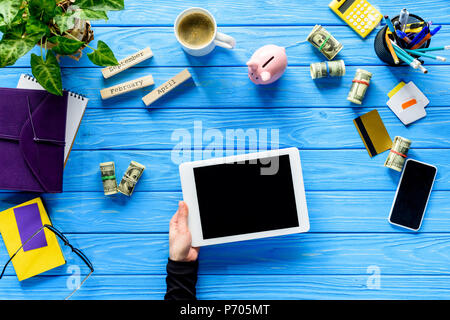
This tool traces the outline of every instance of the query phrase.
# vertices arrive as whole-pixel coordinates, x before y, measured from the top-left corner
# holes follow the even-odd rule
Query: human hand
[[[191,246],[192,238],[191,234],[188,227],[188,208],[185,202],[179,201],[179,206],[177,211],[172,218],[170,222],[169,241],[169,256],[172,261],[189,262],[196,261],[198,257],[199,248],[195,248]]]

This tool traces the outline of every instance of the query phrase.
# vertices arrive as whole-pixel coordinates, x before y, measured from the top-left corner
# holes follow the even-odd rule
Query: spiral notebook
[[[65,141],[66,143],[64,153],[64,165],[66,165],[69,155],[74,143],[75,138],[77,133],[87,105],[89,99],[79,94],[68,91],[69,94],[68,99],[67,113],[66,130]],[[29,89],[44,90],[42,86],[37,82],[35,78],[29,75],[23,74],[20,77],[17,88],[24,89]]]

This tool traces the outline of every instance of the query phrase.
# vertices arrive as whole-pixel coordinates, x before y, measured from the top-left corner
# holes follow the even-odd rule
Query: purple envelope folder
[[[42,90],[0,88],[0,189],[36,192],[44,192],[55,193],[62,192],[66,119],[68,95],[65,91],[63,96],[57,96]]]

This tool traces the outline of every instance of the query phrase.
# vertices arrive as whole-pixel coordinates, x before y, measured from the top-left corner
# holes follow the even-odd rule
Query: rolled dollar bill
[[[347,99],[348,100],[356,104],[362,104],[362,102],[366,93],[368,86],[369,86],[372,75],[373,74],[363,69],[357,69],[356,72],[354,79],[353,79],[351,88],[349,93]]]
[[[132,160],[122,179],[119,185],[118,190],[120,192],[125,195],[130,196],[131,196],[137,183],[142,175],[143,171],[145,170],[145,166],[137,162],[133,161]]]
[[[346,75],[345,74],[345,64],[343,60],[334,60],[336,61],[331,61],[327,62],[327,61],[316,63],[311,64],[310,67],[311,78],[316,79],[325,77],[329,76],[333,77]]]
[[[336,40],[325,28],[320,25],[315,25],[310,34],[308,35],[307,40],[323,54],[327,59],[331,60],[343,49],[343,45]]]
[[[393,145],[389,154],[384,164],[388,168],[401,172],[403,168],[412,141],[408,139],[398,136],[396,136],[394,140]]]
[[[118,193],[117,188],[117,183],[115,173],[115,167],[114,162],[106,162],[104,163],[100,163],[100,168],[102,181],[105,195],[110,195]]]

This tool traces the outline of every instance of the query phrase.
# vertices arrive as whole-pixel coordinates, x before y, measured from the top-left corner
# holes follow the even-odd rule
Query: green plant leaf
[[[53,18],[54,22],[58,27],[60,30],[61,34],[62,34],[68,30],[73,29],[75,25],[75,21],[76,17],[73,13],[74,12],[68,12],[63,15],[58,15]]]
[[[0,7],[0,26],[5,25],[10,25],[17,15],[20,9],[22,2],[23,1],[15,0],[1,0]]]
[[[45,35],[50,35],[50,30],[48,26],[39,20],[33,17],[29,17],[31,18],[27,21],[26,28],[26,32],[28,37],[29,36],[35,39],[38,41]]]
[[[17,60],[28,52],[34,47],[36,43],[34,40],[25,38],[9,38],[8,35],[4,35],[2,40],[0,42],[0,68],[7,66],[13,65]]]
[[[78,9],[75,13],[76,16],[81,19],[86,20],[103,20],[107,21],[108,19],[108,17],[105,11],[96,11],[89,9]]]
[[[87,54],[88,58],[95,64],[99,66],[112,66],[117,65],[119,64],[112,51],[106,44],[106,43],[100,40],[98,42],[97,49],[93,51],[95,52],[89,53]]]
[[[53,52],[49,51],[47,53],[46,60],[44,61],[43,57],[32,54],[31,57],[31,66],[33,75],[42,86],[49,92],[53,94],[61,96],[62,94],[62,87],[61,72],[59,64]]]
[[[28,4],[29,8],[30,15],[36,18],[41,20],[45,23],[46,23],[52,18],[55,16],[56,2],[55,0],[30,0]]]
[[[49,42],[57,45],[50,50],[52,50],[58,54],[63,55],[69,55],[75,53],[84,43],[84,42],[60,36],[55,36],[51,38],[50,37]]]
[[[99,11],[104,11],[123,10],[124,8],[124,0],[78,0],[74,3],[83,9],[89,9]]]

